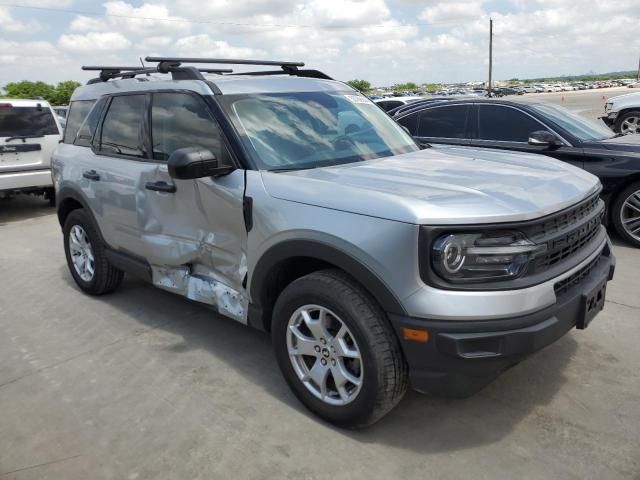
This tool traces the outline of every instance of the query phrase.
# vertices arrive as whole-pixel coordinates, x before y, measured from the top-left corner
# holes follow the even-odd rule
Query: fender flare
[[[62,206],[66,200],[70,199],[75,201],[81,205],[84,210],[88,213],[94,223],[99,235],[103,237],[95,217],[89,207],[89,203],[83,193],[75,188],[66,186],[61,188],[56,192],[57,214],[58,220],[61,227],[64,227],[64,224],[62,214]]]
[[[335,266],[345,272],[364,287],[378,302],[385,312],[400,315],[407,315],[406,311],[399,300],[383,280],[357,259],[335,247],[315,240],[298,239],[283,241],[271,247],[261,256],[252,273],[250,283],[250,293],[252,302],[250,308],[254,318],[249,321],[254,325],[270,320],[270,306],[264,304],[270,275],[281,262],[297,257],[304,257],[322,261]],[[260,321],[257,317],[262,317]]]

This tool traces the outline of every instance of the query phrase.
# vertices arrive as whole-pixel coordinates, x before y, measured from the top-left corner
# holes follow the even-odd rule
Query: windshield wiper
[[[41,138],[45,136],[43,135],[26,135],[22,136],[12,136],[5,139],[5,142],[8,142],[12,140],[18,139],[22,139],[24,143],[24,141],[29,138]]]

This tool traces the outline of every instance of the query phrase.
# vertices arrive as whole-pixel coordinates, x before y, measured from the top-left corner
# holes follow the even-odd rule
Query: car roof
[[[28,107],[40,105],[46,107],[50,107],[50,103],[43,99],[20,99],[4,98],[0,98],[0,104],[5,104],[10,103],[14,107]]]
[[[398,107],[397,111],[393,112],[394,116],[399,116],[418,111],[424,108],[429,108],[435,106],[440,106],[446,104],[496,104],[517,107],[524,107],[536,105],[549,105],[549,103],[538,100],[522,98],[517,101],[511,101],[502,99],[477,97],[473,98],[463,98],[449,97],[447,98],[437,99],[421,102],[417,104],[410,104],[402,107]]]

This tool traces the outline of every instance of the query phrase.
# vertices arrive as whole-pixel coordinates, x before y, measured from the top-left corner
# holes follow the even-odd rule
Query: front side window
[[[222,140],[222,135],[219,127],[211,115],[207,106],[203,99],[194,95],[182,93],[153,93],[151,116],[153,152],[153,159],[165,162],[175,150],[186,147],[198,147],[207,149],[213,153],[221,166],[231,166],[230,158]]]
[[[85,100],[81,101],[73,101],[70,105],[67,117],[67,121],[64,134],[64,143],[74,143],[77,134],[81,126],[94,103],[94,100]]]
[[[0,98],[0,137],[58,135],[59,133],[52,111],[48,108],[40,105],[26,107],[18,106],[14,106],[9,103],[4,104]]]
[[[478,139],[511,142],[527,143],[531,133],[535,131],[547,130],[543,125],[536,120],[522,112],[513,108],[496,105],[480,105],[478,115]]]
[[[394,121],[366,97],[350,92],[293,92],[285,93],[242,95],[224,95],[219,98],[259,169],[267,170],[313,168],[368,160],[411,152],[419,149],[411,137]]]
[[[452,105],[427,109],[419,113],[417,129],[417,136],[422,137],[447,138],[463,139],[466,138],[466,126],[469,107],[466,105]]]
[[[111,153],[142,158],[146,156],[142,127],[146,113],[146,95],[125,95],[113,97],[103,122],[98,149],[104,153]]]

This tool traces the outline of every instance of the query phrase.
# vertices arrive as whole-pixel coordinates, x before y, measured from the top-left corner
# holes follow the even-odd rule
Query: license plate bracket
[[[598,284],[589,292],[582,295],[581,302],[581,308],[580,315],[576,324],[576,329],[585,329],[597,314],[603,309],[605,301],[607,281],[605,280]]]

